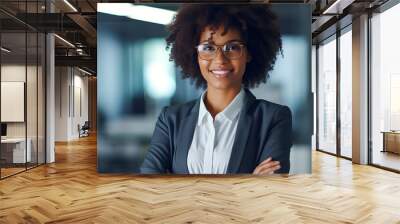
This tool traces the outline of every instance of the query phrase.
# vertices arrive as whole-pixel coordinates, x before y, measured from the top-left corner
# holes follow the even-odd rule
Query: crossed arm
[[[273,125],[270,131],[266,142],[263,147],[263,151],[261,155],[260,163],[252,173],[258,175],[263,175],[277,173],[289,173],[290,167],[290,149],[292,145],[292,117],[290,109],[286,105],[275,112],[273,119]]]

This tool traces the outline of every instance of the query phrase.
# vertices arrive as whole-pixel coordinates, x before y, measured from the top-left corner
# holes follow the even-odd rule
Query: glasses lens
[[[224,52],[225,56],[231,59],[235,59],[241,57],[242,52],[243,50],[243,46],[239,43],[231,42],[233,43],[228,43],[224,45]]]
[[[198,47],[198,51],[200,58],[207,60],[212,59],[213,59],[217,50],[216,46],[215,46],[211,44],[206,43],[204,44],[200,44]]]

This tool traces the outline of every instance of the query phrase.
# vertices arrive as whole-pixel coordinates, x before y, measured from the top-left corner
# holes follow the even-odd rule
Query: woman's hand
[[[267,159],[262,162],[257,166],[253,172],[253,174],[258,175],[267,175],[275,173],[273,172],[281,168],[280,166],[280,162],[278,161],[272,161],[272,159],[273,158],[269,157]]]

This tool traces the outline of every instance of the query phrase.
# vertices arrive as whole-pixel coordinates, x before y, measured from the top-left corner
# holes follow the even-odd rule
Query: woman
[[[225,174],[248,173],[259,174],[288,173],[290,168],[289,156],[292,143],[292,126],[291,113],[288,107],[258,99],[247,89],[266,81],[275,62],[277,53],[281,51],[281,37],[276,17],[266,5],[210,5],[194,4],[182,6],[169,27],[170,34],[166,39],[168,48],[172,48],[170,57],[182,70],[184,78],[189,78],[195,81],[197,87],[205,87],[206,89],[199,99],[177,106],[171,106],[163,109],[158,119],[148,152],[141,167],[141,173],[212,174]]]

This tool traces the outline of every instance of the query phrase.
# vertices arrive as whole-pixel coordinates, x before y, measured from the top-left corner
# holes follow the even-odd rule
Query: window
[[[336,91],[336,75],[336,40],[334,35],[324,43],[320,44],[318,50],[318,94],[318,143],[317,147],[321,150],[332,153],[336,153]]]
[[[345,157],[352,158],[352,38],[351,25],[347,30],[343,31],[343,33],[340,37],[340,155]]]
[[[372,154],[371,156],[373,164],[397,170],[400,170],[400,83],[400,64],[398,60],[398,55],[400,51],[400,45],[398,41],[400,38],[400,33],[397,27],[400,20],[400,4],[397,5],[379,14],[374,14],[371,20],[371,53],[372,66],[371,77],[371,109],[370,113],[372,125],[371,126]]]

